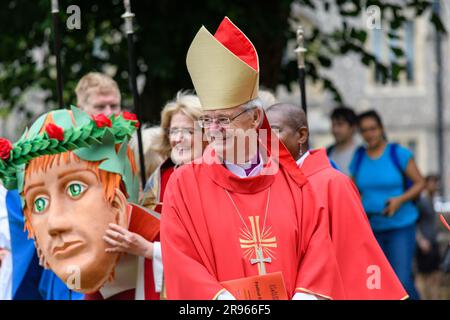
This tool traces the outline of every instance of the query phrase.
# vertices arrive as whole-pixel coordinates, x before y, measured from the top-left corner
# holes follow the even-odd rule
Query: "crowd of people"
[[[233,299],[240,298],[223,281],[281,272],[289,299],[438,299],[439,273],[442,257],[437,241],[436,214],[433,203],[439,177],[433,174],[423,178],[409,149],[388,140],[380,115],[374,109],[358,115],[349,107],[337,107],[331,114],[331,132],[336,142],[325,149],[311,150],[307,116],[299,106],[278,101],[267,91],[258,90],[259,68],[253,47],[249,42],[238,48],[247,38],[232,38],[239,31],[226,18],[214,37],[202,27],[190,47],[187,62],[196,93],[181,90],[162,108],[159,126],[142,127],[146,185],[139,193],[138,204],[162,220],[160,230],[155,238],[119,222],[109,223],[101,238],[106,252],[139,258],[141,271],[134,271],[132,263],[122,258],[115,264],[114,280],[90,292],[75,292],[55,274],[48,256],[36,250],[24,229],[31,230],[24,218],[19,191],[0,189],[0,299]],[[119,87],[112,77],[93,71],[81,78],[76,88],[77,107],[95,119],[112,119],[123,112]],[[128,159],[139,159],[137,138],[135,133],[129,144],[134,154]],[[361,145],[356,138],[358,131],[364,141]],[[221,51],[219,43],[233,51]],[[50,122],[61,118],[52,113]],[[378,268],[371,279],[373,265]],[[31,173],[27,171],[24,179],[30,179]],[[83,190],[81,183],[72,188]],[[132,166],[135,175],[140,166]],[[127,186],[124,194],[132,194]],[[91,161],[92,155],[81,160]],[[30,219],[37,234],[35,222]],[[258,137],[253,143],[252,134]]]
[[[442,298],[440,284],[442,282],[440,269],[446,252],[439,248],[437,236],[438,232],[438,215],[434,208],[434,202],[438,192],[439,175],[429,174],[424,178],[417,167],[412,153],[407,148],[388,140],[381,117],[375,110],[370,110],[357,115],[350,107],[338,107],[331,113],[332,132],[336,143],[326,149],[331,160],[335,162],[341,170],[352,178],[360,193],[363,206],[377,240],[402,283],[412,298],[437,299]],[[364,142],[359,146],[355,138],[358,132]],[[420,290],[416,289],[415,278],[418,286]]]

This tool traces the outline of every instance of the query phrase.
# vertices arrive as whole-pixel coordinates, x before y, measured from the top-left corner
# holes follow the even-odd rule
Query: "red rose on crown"
[[[122,114],[124,119],[132,121],[136,121],[135,124],[135,126],[136,128],[140,126],[140,124],[138,120],[136,115],[130,112],[126,111],[125,110]]]
[[[99,114],[97,115],[93,115],[92,117],[96,124],[98,128],[107,127],[112,127],[112,121],[107,117],[103,114]]]
[[[0,138],[0,158],[4,160],[8,160],[10,156],[10,153],[13,148],[11,142],[8,140],[4,138]]]
[[[50,123],[46,125],[45,130],[49,138],[55,139],[61,141],[65,140],[64,139],[64,132],[62,128],[52,123]]]

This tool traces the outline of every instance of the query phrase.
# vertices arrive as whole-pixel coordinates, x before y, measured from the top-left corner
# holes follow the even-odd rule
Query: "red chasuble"
[[[331,167],[324,148],[319,150],[310,151],[310,155],[306,158],[301,168],[311,185],[315,193],[327,209],[330,223],[330,233],[335,250],[341,276],[343,280],[345,293],[343,296],[336,296],[337,299],[406,299],[407,294],[401,284],[377,242],[374,236],[360,200],[359,193],[353,183],[348,177]]]
[[[267,174],[274,164],[275,157],[269,158],[260,175],[255,177],[241,178],[231,173],[220,163],[211,164],[211,150],[207,149],[203,156],[203,162],[187,164],[175,171],[170,178],[165,194],[161,224],[161,241],[165,274],[165,281],[168,299],[215,299],[224,290],[220,282],[258,275],[260,271],[260,264],[256,263],[252,264],[251,259],[258,258],[256,247],[262,248],[264,258],[272,261],[264,264],[267,273],[282,272],[289,299],[297,292],[311,293],[328,298],[342,297],[342,286],[330,237],[327,212],[316,201],[310,185],[286,149],[280,143],[279,170],[274,174]],[[271,131],[266,118],[262,128],[269,128],[268,147],[272,139],[279,141]],[[227,190],[241,214],[241,218],[228,195]],[[268,199],[268,212],[265,220],[265,210]]]

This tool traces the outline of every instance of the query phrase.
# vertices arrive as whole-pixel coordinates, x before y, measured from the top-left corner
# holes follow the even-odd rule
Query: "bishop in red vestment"
[[[256,51],[245,35],[226,17],[213,37],[203,26],[198,32],[188,52],[187,65],[197,93],[202,103],[204,114],[200,121],[211,143],[204,153],[202,160],[185,165],[172,174],[167,186],[161,221],[161,242],[167,294],[168,299],[209,299],[234,298],[224,288],[220,282],[281,271],[289,299],[342,297],[342,283],[329,233],[328,217],[325,210],[315,198],[310,185],[290,154],[272,133],[257,98],[259,69]],[[256,154],[248,151],[252,148],[244,143],[243,151],[237,147],[236,141],[241,129],[259,132],[260,147]],[[236,152],[244,152],[244,162],[237,161],[235,157],[224,157],[231,148]],[[232,168],[244,171],[243,176],[235,173]],[[268,139],[261,139],[265,132]]]

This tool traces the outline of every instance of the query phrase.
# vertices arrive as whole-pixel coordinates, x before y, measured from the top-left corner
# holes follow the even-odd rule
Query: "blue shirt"
[[[410,201],[403,203],[399,210],[391,217],[381,215],[389,198],[396,197],[404,193],[404,178],[402,173],[395,165],[390,154],[391,144],[387,144],[383,153],[379,158],[375,159],[370,158],[365,152],[357,173],[355,172],[356,168],[356,153],[353,158],[349,168],[352,176],[356,178],[355,182],[361,194],[364,208],[369,217],[370,223],[374,231],[385,231],[409,226],[415,223],[419,214],[415,205]],[[404,173],[410,160],[413,156],[409,150],[399,145],[397,150],[397,158]]]

